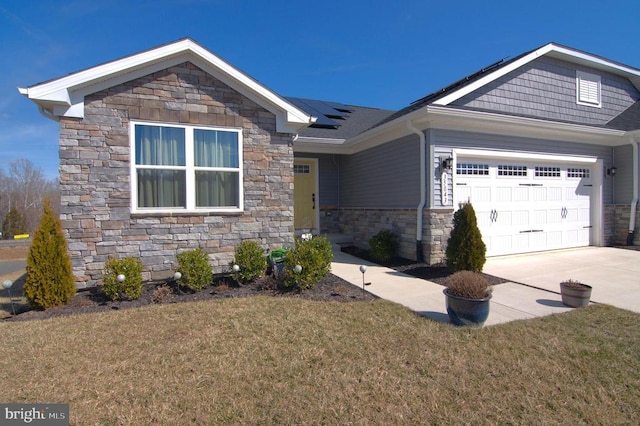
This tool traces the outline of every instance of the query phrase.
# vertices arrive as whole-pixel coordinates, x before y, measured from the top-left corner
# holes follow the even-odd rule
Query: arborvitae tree
[[[44,204],[43,214],[39,228],[34,235],[27,259],[27,275],[23,290],[25,296],[31,305],[41,309],[45,309],[55,306],[60,306],[68,303],[76,293],[76,289],[66,240],[63,233],[61,224],[51,208],[47,199]]]
[[[8,237],[12,237],[15,235],[26,234],[26,222],[24,217],[16,208],[12,208],[6,216],[2,224],[2,232],[3,236]]]
[[[454,271],[467,270],[477,272],[481,272],[486,261],[486,247],[482,239],[481,233],[477,225],[476,215],[471,203],[467,203],[453,215],[453,228],[451,232],[446,250],[447,266]]]

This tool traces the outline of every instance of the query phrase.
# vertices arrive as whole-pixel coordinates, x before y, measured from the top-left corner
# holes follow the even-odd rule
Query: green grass
[[[385,424],[637,424],[640,417],[640,315],[600,304],[564,314],[480,329],[457,328],[425,319],[391,302],[347,303],[314,302],[296,299],[259,297],[169,305],[155,305],[139,309],[0,325],[2,367],[0,371],[4,402],[70,402],[71,424],[139,425],[144,424]]]

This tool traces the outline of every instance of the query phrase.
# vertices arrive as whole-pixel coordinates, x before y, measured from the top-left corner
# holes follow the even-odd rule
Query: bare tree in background
[[[46,179],[42,170],[27,159],[20,159],[10,163],[8,173],[0,169],[0,222],[12,208],[17,209],[25,218],[28,232],[33,233],[38,226],[42,213],[44,199],[48,198],[55,214],[59,216],[60,202],[59,186],[57,179]]]

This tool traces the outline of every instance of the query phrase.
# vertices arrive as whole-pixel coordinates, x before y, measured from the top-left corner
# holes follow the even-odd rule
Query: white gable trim
[[[186,61],[190,61],[210,74],[276,115],[277,119],[277,128],[278,132],[294,133],[314,122],[314,118],[285,100],[275,93],[190,39],[185,39],[179,41],[68,75],[64,77],[27,88],[18,88],[19,92],[50,112],[54,115],[59,116],[82,118],[84,114],[84,97],[92,93],[150,74]]]
[[[599,57],[570,49],[550,43],[510,63],[458,90],[433,102],[434,105],[448,105],[466,95],[505,75],[542,56],[547,55],[574,62],[597,69],[607,70],[612,73],[626,75],[640,91],[640,70],[609,61]]]

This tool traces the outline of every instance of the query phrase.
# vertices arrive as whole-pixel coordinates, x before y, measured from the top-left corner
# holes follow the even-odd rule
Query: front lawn
[[[564,314],[479,329],[456,328],[426,319],[398,305],[385,301],[343,303],[260,296],[165,305],[13,323],[0,323],[3,401],[21,403],[48,402],[70,403],[71,424],[123,424],[453,424],[637,424],[640,414],[640,338],[638,314],[602,305],[593,306]]]

